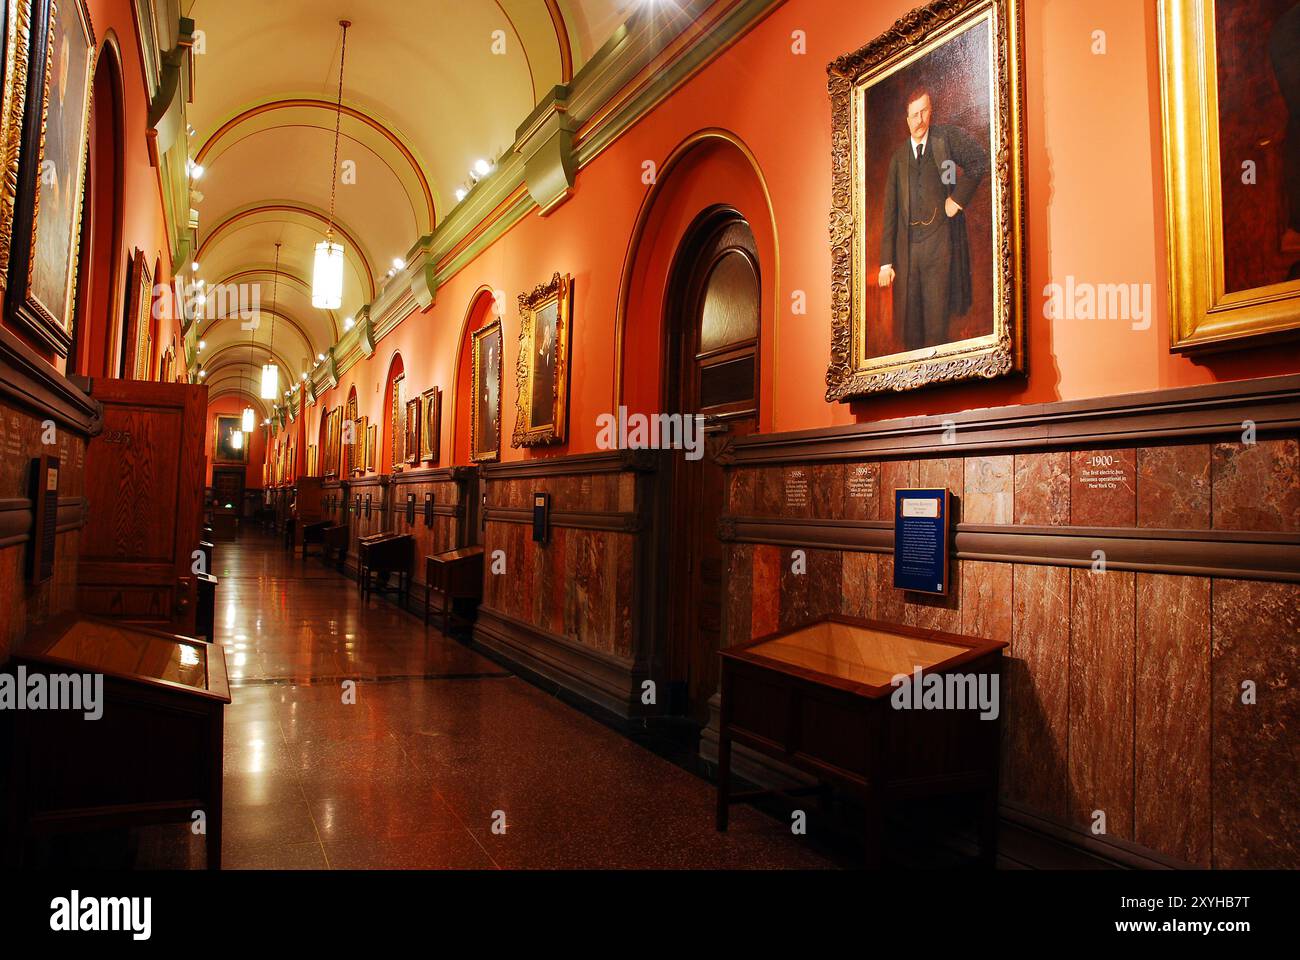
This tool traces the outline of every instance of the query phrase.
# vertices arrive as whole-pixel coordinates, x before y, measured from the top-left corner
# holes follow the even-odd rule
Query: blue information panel
[[[925,489],[895,489],[894,586],[898,589],[936,594],[946,594],[949,586],[949,491],[944,488]]]

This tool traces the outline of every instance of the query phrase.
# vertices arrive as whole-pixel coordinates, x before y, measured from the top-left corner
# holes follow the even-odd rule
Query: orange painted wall
[[[378,345],[374,356],[353,368],[323,403],[335,407],[356,382],[362,414],[382,417],[382,379],[394,350],[402,352],[410,396],[432,385],[451,386],[469,305],[482,286],[506,292],[503,434],[505,460],[594,450],[597,415],[613,409],[616,362],[615,320],[624,271],[636,274],[628,306],[628,365],[623,396],[633,407],[657,405],[659,393],[659,330],[666,259],[695,213],[711,203],[730,202],[746,214],[759,240],[764,284],[763,430],[787,430],[994,406],[1099,396],[1300,371],[1300,350],[1259,347],[1193,360],[1168,351],[1156,0],[1025,0],[1025,69],[1029,318],[1028,379],[939,388],[841,405],[823,401],[829,345],[830,263],[826,226],[830,202],[830,126],[825,63],[871,40],[914,5],[913,0],[883,0],[870,4],[788,0],[580,172],[573,196],[546,219],[532,214],[443,285],[432,308],[412,315]],[[518,322],[514,298],[559,271],[576,279],[569,444],[540,453],[512,449]],[[1155,316],[1148,330],[1132,330],[1128,321],[1049,321],[1043,317],[1043,288],[1071,274],[1079,281],[1152,284]],[[628,244],[649,189],[640,181],[645,160],[663,166],[679,144],[706,128],[723,128],[743,146],[712,146],[661,177],[639,262]],[[1091,54],[1092,31],[1107,33],[1108,54]],[[791,315],[793,292],[806,293],[807,315]],[[807,54],[792,53],[792,32],[805,31]],[[443,430],[443,463],[449,463],[455,430]]]
[[[229,395],[209,401],[204,444],[206,460],[206,485],[211,487],[213,474],[213,450],[217,416],[241,416],[245,402],[238,397]],[[260,426],[251,433],[246,435],[245,441],[248,446],[249,456],[245,471],[245,488],[262,488],[262,469],[266,456],[266,431]]]

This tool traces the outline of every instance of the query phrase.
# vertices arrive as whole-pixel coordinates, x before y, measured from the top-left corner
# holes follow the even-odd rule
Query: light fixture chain
[[[347,31],[350,25],[349,21],[339,21],[342,28],[342,39],[339,77],[336,107],[336,125],[334,143],[333,161],[331,171],[331,196],[326,236],[328,240],[332,239],[332,227],[335,210],[338,175],[338,159],[341,128],[341,104],[343,92],[344,73],[346,57]]]

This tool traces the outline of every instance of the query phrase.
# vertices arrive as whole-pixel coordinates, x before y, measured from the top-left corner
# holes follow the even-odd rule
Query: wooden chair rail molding
[[[563,456],[538,457],[517,461],[482,464],[479,469],[483,478],[490,481],[495,480],[529,478],[562,475],[577,475],[619,472],[654,472],[658,467],[660,451],[648,450],[619,450]]]
[[[27,542],[30,537],[32,522],[32,504],[28,498],[0,499],[0,549]],[[58,506],[56,532],[61,533],[82,528],[85,524],[85,520],[88,503],[84,497],[60,497]]]
[[[940,416],[915,417],[787,433],[756,434],[736,440],[732,452],[736,466],[788,463],[812,463],[854,459],[1071,446],[1118,445],[1199,438],[1241,436],[1245,421],[1254,422],[1258,436],[1300,430],[1300,374],[1089,399],[971,410]]]
[[[553,511],[550,515],[550,523],[552,527],[631,533],[639,532],[644,525],[639,514],[632,512],[580,511]],[[483,513],[487,522],[517,523],[531,525],[534,519],[531,508],[515,508],[488,506]]]
[[[1087,567],[1094,563],[1093,551],[1104,550],[1107,569],[1291,582],[1300,582],[1300,534],[1245,531],[1188,530],[1012,525],[981,525],[958,523],[954,540],[957,559]],[[894,534],[892,521],[872,521],[737,517],[726,515],[719,520],[719,536],[723,541],[807,548],[892,553]]]

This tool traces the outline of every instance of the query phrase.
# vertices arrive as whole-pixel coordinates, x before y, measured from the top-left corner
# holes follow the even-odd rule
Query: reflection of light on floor
[[[248,773],[259,773],[264,771],[266,767],[265,741],[258,739],[250,741],[247,745],[251,751],[251,755],[243,770]]]
[[[226,628],[233,628],[237,611],[234,602],[227,603],[226,614]]]
[[[247,663],[247,654],[240,652],[233,655],[233,665],[236,667],[244,667]]]

